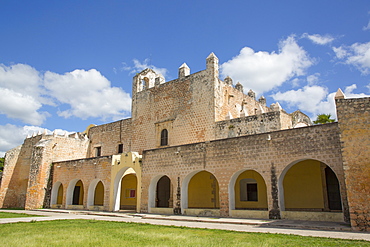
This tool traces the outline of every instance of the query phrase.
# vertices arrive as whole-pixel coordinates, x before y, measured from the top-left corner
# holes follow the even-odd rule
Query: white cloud
[[[226,62],[221,65],[221,74],[224,76],[230,76],[233,80],[242,84],[247,91],[252,88],[257,94],[261,94],[281,85],[286,81],[291,79],[296,76],[300,76],[305,74],[305,70],[313,64],[312,60],[304,49],[297,44],[294,37],[291,36],[279,43],[279,53],[272,52],[270,53],[262,51],[256,52],[252,49],[248,47],[244,47],[237,56]]]
[[[147,68],[153,69],[157,74],[161,74],[164,77],[166,77],[168,72],[169,71],[165,68],[159,68],[153,65],[151,65],[149,64],[150,60],[148,59],[146,59],[142,62],[136,59],[133,60],[134,65],[133,66],[129,66],[125,63],[123,63],[123,65],[122,70],[129,71],[131,75],[132,74],[138,73],[142,71]]]
[[[47,100],[41,96],[42,88],[42,79],[38,71],[30,66],[22,64],[7,66],[0,64],[0,113],[5,115],[10,118],[17,119],[29,124],[39,125],[43,123],[47,116],[47,114],[39,111],[42,106],[42,102],[47,102]]]
[[[314,85],[312,86],[308,85],[298,90],[291,90],[283,93],[279,92],[271,96],[274,100],[287,103],[291,107],[297,108],[309,114],[311,118],[315,119],[318,114],[331,114],[331,116],[336,117],[335,99],[334,99],[336,92],[328,93],[328,89],[325,87]],[[359,94],[353,93],[353,90],[357,88],[356,84],[346,87],[344,91],[346,98],[351,98],[368,97],[370,96],[362,93]]]
[[[5,124],[7,125],[0,125],[0,157],[3,157],[5,153],[11,149],[16,147],[22,144],[24,140],[27,136],[33,136],[31,135],[36,134],[39,132],[44,133],[45,129],[49,135],[52,131],[36,126],[25,126],[21,127],[10,124]],[[55,130],[55,131],[58,135],[71,134],[72,132],[65,131],[60,129]]]
[[[119,88],[115,87],[111,87],[110,83],[101,73],[94,69],[86,71],[84,70],[76,70],[63,74],[63,75],[51,72],[46,72],[44,75],[44,79],[45,87],[50,91],[50,95],[63,104],[68,104],[70,108],[63,111],[59,111],[59,115],[67,118],[73,116],[83,119],[86,119],[90,117],[97,117],[104,120],[111,119],[118,119],[128,116],[131,109],[131,100],[130,95]]]
[[[42,78],[37,70],[28,65],[22,64],[18,64],[7,66],[0,64],[0,87],[9,89],[22,94],[31,96],[35,98],[40,97],[40,87],[42,82]]]
[[[333,115],[333,111],[329,108],[330,100],[326,99],[328,92],[327,88],[320,86],[314,85],[312,86],[308,85],[298,90],[292,90],[284,92],[283,93],[279,92],[271,96],[274,100],[287,103],[289,106],[297,108],[305,112],[309,113],[312,117],[323,112],[324,113],[329,113]]]
[[[39,112],[38,111],[41,107],[43,105],[31,96],[22,94],[11,90],[6,88],[0,88],[0,113],[5,114],[8,118],[19,119],[26,123],[37,125],[41,125],[48,115],[47,113]]]
[[[334,47],[333,50],[336,54],[336,58],[344,60],[344,63],[347,64],[355,66],[357,69],[361,71],[361,73],[365,75],[370,74],[370,42],[366,43],[357,43],[353,44],[350,46],[346,46]]]
[[[368,26],[364,26],[363,29],[364,31],[369,30],[370,30],[370,20],[367,25]]]
[[[320,73],[315,73],[315,74],[307,76],[307,79],[308,85],[314,85],[318,83],[319,81],[319,79]]]
[[[357,85],[356,84],[352,84],[352,85],[345,88],[344,93],[346,98],[355,98],[370,97],[370,95],[369,95],[362,93],[356,94],[358,93],[353,93],[353,90],[357,89]]]
[[[117,87],[111,87],[111,83],[95,69],[87,71],[83,70],[76,70],[62,75],[55,73],[49,71],[43,74],[30,66],[25,64],[19,64],[8,66],[0,64],[0,92],[2,96],[0,99],[0,114],[6,115],[6,117],[20,120],[27,124],[41,125],[51,113],[42,112],[42,107],[47,104],[55,107],[62,106],[63,110],[59,110],[59,115],[65,117],[75,116],[82,119],[86,119],[90,117],[96,117],[106,120],[115,120],[130,116],[131,104],[131,99],[128,93]]]
[[[333,47],[333,51],[335,52],[337,58],[342,59],[346,57],[347,55],[348,57],[348,53],[347,50],[343,47]]]
[[[320,45],[325,45],[331,43],[335,38],[330,35],[324,35],[314,34],[310,35],[306,33],[305,33],[301,36],[304,38],[306,38],[310,40],[314,43]]]

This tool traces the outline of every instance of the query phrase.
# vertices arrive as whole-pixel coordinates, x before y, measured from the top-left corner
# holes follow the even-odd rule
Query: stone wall
[[[181,185],[197,172],[205,170],[213,174],[219,183],[220,211],[221,216],[229,216],[229,185],[234,175],[243,170],[253,170],[258,172],[264,179],[267,185],[268,207],[272,217],[279,217],[280,209],[283,205],[280,200],[281,196],[282,176],[286,170],[299,161],[307,159],[317,160],[329,166],[335,173],[339,181],[345,218],[348,219],[348,209],[340,149],[339,132],[337,123],[331,124],[279,131],[249,136],[244,136],[180,146],[161,149],[144,151],[143,155],[142,178],[142,201],[141,208],[143,212],[148,211],[149,188],[154,178],[165,175],[169,177],[174,188],[173,198],[176,198],[178,178]]]
[[[118,148],[119,144],[123,144],[123,152],[127,152],[131,150],[131,144],[132,128],[131,119],[127,119],[101,125],[90,128],[88,135],[90,140],[89,152],[86,157],[96,157],[96,148],[101,146],[101,156],[104,156],[118,154]]]
[[[42,134],[30,138],[26,138],[23,144],[15,150],[11,150],[6,154],[5,167],[6,174],[0,188],[0,206],[4,208],[12,207],[21,208],[38,208],[43,207],[45,198],[50,192],[48,185],[51,165],[53,161],[58,161],[86,157],[88,144],[88,140],[81,136],[76,135],[66,136],[48,135]]]
[[[70,136],[42,135],[42,139],[33,146],[31,162],[30,166],[25,208],[27,209],[38,208],[49,205],[49,203],[45,202],[45,197],[50,197],[51,188],[48,186],[51,173],[51,166],[53,162],[72,159],[76,159],[86,157],[88,144],[89,143],[88,139],[83,136],[79,136],[78,134],[73,134]]]
[[[340,132],[340,138],[342,145],[343,165],[345,172],[346,184],[348,191],[348,199],[351,223],[351,224],[355,230],[370,231],[370,151],[370,98],[347,99],[341,98],[336,98],[336,102],[337,114]]]
[[[1,184],[0,189],[0,208],[17,207],[24,207],[24,203],[22,199],[25,198],[25,195],[20,194],[20,192],[16,190],[27,186],[28,178],[28,174],[22,176],[23,183],[22,184],[19,178],[17,182],[17,180],[13,178],[13,176],[20,177],[21,167],[24,171],[23,174],[29,172],[29,167],[23,167],[20,165],[17,166],[18,157],[22,149],[22,145],[8,151],[5,156],[5,162]]]
[[[215,121],[219,121],[253,115],[269,112],[272,110],[266,106],[266,101],[262,96],[258,102],[255,97],[255,94],[252,90],[248,95],[244,94],[243,86],[239,83],[234,86],[231,78],[227,77],[224,81],[217,80],[215,86]]]
[[[132,150],[141,152],[145,149],[151,149],[159,147],[159,138],[161,130],[165,128],[168,130],[169,145],[179,145],[187,143],[191,143],[214,139],[213,125],[214,123],[214,102],[213,90],[214,80],[208,69],[182,78],[161,84],[157,84],[150,88],[137,92],[133,88],[132,119],[132,124],[133,128],[132,137]],[[134,84],[138,83],[140,74],[134,78]]]
[[[240,136],[247,135],[251,135],[269,132],[281,130],[282,129],[281,124],[281,115],[286,114],[279,111],[275,112],[271,112],[265,113],[258,115],[243,117],[227,120],[216,122],[215,127],[215,135],[216,139],[221,139]]]
[[[53,164],[54,167],[53,184],[61,183],[63,187],[63,203],[62,208],[72,207],[72,199],[73,189],[78,180],[81,180],[83,185],[84,198],[83,201],[83,209],[88,209],[88,202],[89,190],[90,188],[90,193],[96,189],[91,186],[96,186],[99,181],[103,182],[104,190],[104,210],[109,210],[110,195],[111,185],[111,176],[112,156],[103,156],[100,157],[67,161],[61,162],[57,162]],[[70,196],[69,203],[66,196]]]

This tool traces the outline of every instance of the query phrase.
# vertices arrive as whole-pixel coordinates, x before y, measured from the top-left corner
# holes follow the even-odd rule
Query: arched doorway
[[[333,171],[330,167],[326,166],[325,171],[326,189],[328,201],[328,206],[329,210],[342,210],[342,206],[340,190],[339,183],[338,179]]]
[[[138,201],[140,194],[139,195],[140,188],[138,188],[138,178],[136,177],[136,173],[134,169],[129,167],[123,167],[116,173],[115,178],[113,184],[113,205],[112,210],[117,211],[122,208],[128,208],[137,210],[139,208]],[[133,204],[134,201],[137,204]]]
[[[136,174],[128,174],[124,176],[123,176],[121,180],[121,184],[120,203],[120,210],[134,210],[136,209],[137,199],[137,179]]]
[[[156,190],[156,207],[162,207],[166,208],[170,207],[171,189],[171,184],[170,180],[168,176],[163,176],[158,180]]]
[[[78,180],[74,187],[72,197],[72,205],[83,205],[84,191],[84,189],[83,184],[81,180]]]
[[[212,209],[219,209],[219,188],[218,181],[212,173],[205,171],[200,171],[193,176],[190,180],[188,186],[187,196],[188,200],[188,208]]]

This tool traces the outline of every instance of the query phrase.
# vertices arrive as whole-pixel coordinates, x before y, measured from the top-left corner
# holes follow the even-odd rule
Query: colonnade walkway
[[[280,234],[289,234],[305,236],[322,237],[344,239],[353,239],[370,241],[370,233],[356,232],[351,230],[350,226],[344,223],[309,221],[287,220],[266,220],[250,219],[228,218],[199,217],[195,216],[171,215],[165,215],[141,213],[137,213],[128,211],[116,212],[83,211],[79,210],[47,209],[27,210],[12,210],[0,209],[1,212],[23,213],[41,216],[43,217],[2,218],[0,218],[0,224],[20,222],[27,222],[70,219],[90,219],[109,221],[143,223],[158,225],[214,229],[227,230],[245,232],[273,233]]]

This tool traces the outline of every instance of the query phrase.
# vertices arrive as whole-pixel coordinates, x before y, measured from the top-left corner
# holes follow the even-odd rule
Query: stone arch
[[[260,209],[267,210],[268,205],[267,198],[267,189],[265,180],[262,175],[258,172],[254,170],[250,169],[243,169],[233,174],[230,180],[228,188],[229,196],[229,209],[234,210],[242,207],[240,206],[241,202],[237,203],[239,197],[237,193],[240,190],[236,190],[237,185],[238,186],[237,182],[243,179],[252,179],[256,181],[258,194],[257,195],[259,202],[241,203],[246,205],[244,208]]]
[[[77,194],[76,196],[77,191],[75,189],[77,184],[80,183],[81,183],[82,186],[80,186],[78,200],[79,198],[79,201],[77,205],[83,205],[84,189],[83,184],[81,179],[74,179],[70,181],[70,182],[67,189],[66,201],[66,205],[74,205],[75,202],[76,204]]]
[[[131,174],[126,174],[122,177],[121,182],[120,204],[120,209],[125,210],[136,210],[137,206],[137,195],[138,181],[137,177],[135,173],[129,173]]]
[[[338,177],[333,169],[325,163],[315,159],[301,159],[293,162],[286,166],[280,175],[278,180],[279,200],[279,206],[281,211],[326,211],[337,210],[342,211],[343,209],[342,200],[340,190],[340,185]],[[329,203],[331,199],[328,196],[328,176],[333,179],[336,187],[334,190],[337,198],[339,198],[340,209],[330,208]]]
[[[162,207],[166,208],[170,207],[171,191],[171,181],[169,177],[165,175],[166,176],[163,176],[158,180],[156,188],[156,207]]]
[[[113,211],[117,211],[120,210],[121,196],[122,178],[127,175],[130,174],[135,174],[136,176],[136,171],[132,168],[128,167],[124,167],[118,171],[115,177],[113,187],[114,185],[113,192]],[[138,188],[138,184],[136,184],[136,188]]]
[[[172,197],[171,192],[171,179],[166,175],[156,175],[151,181],[149,188],[148,205],[148,209],[150,213],[152,207],[153,208],[154,208],[158,206],[157,203],[157,198],[158,184],[162,178],[163,179],[165,177],[168,179],[169,183],[169,188],[170,192],[168,200]],[[169,203],[167,207],[171,207],[170,203]]]
[[[218,182],[216,178],[212,173],[205,170],[200,170],[192,172],[185,177],[182,184],[181,193],[181,200],[182,210],[189,208],[200,208],[217,209],[220,207],[219,198],[219,187]]]
[[[63,204],[63,197],[64,191],[63,184],[59,181],[53,185],[51,193],[51,197],[50,206],[57,204],[59,205]]]
[[[104,197],[105,193],[104,189],[105,187],[103,183],[100,179],[95,179],[91,181],[88,191],[88,195],[87,204],[88,208],[90,206],[98,205],[96,206],[103,206],[104,202]],[[97,204],[96,203],[97,191],[95,190],[99,189],[99,196],[98,194],[99,199],[99,203]],[[101,185],[103,190],[102,193],[104,194],[100,195],[101,191],[101,190]],[[100,203],[101,202],[101,198],[99,197],[102,197],[103,201],[102,199],[103,204]]]

